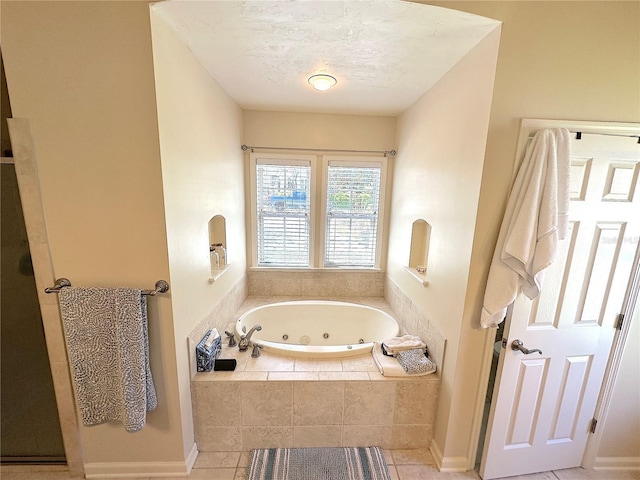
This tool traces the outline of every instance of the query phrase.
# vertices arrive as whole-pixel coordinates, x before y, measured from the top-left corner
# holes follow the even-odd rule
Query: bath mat
[[[390,480],[390,476],[382,449],[378,447],[334,447],[330,448],[287,448],[255,449],[250,451],[250,464],[247,480]]]

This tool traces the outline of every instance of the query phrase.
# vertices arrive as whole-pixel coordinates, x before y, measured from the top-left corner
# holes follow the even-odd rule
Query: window
[[[338,162],[329,162],[327,179],[324,265],[331,266],[374,267],[376,260],[377,232],[381,174],[381,166],[354,166]]]
[[[257,266],[284,266],[309,267],[310,239],[310,164],[286,164],[265,160],[256,164],[257,252]]]
[[[386,158],[376,158],[263,154],[251,153],[252,233],[253,265],[259,267],[326,268],[378,268],[380,264],[380,241],[386,172]]]

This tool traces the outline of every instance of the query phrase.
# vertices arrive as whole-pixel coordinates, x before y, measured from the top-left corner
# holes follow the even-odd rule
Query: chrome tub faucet
[[[249,347],[252,334],[257,330],[258,331],[262,330],[262,327],[256,323],[249,331],[249,332],[242,335],[238,343],[238,347],[240,351],[246,351]],[[243,332],[246,332],[246,328],[243,326]]]

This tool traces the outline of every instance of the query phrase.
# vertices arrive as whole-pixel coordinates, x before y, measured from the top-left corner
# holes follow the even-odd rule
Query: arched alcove
[[[423,219],[418,219],[413,222],[409,258],[408,271],[422,282],[426,286],[427,284],[426,277],[428,258],[428,254],[431,231],[431,225]]]
[[[226,238],[226,220],[224,216],[220,215],[215,215],[208,221],[209,245],[209,251],[211,266],[211,282],[228,267],[228,258]]]

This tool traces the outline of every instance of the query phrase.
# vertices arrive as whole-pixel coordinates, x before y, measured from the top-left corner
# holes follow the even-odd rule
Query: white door
[[[640,145],[632,138],[584,134],[581,140],[572,139],[570,233],[561,243],[557,259],[547,270],[541,295],[532,301],[521,294],[515,301],[507,320],[489,420],[480,473],[483,480],[579,466],[582,460],[614,336],[617,318],[630,282],[630,277],[640,237],[640,196],[638,181],[640,166]],[[543,351],[526,354],[510,347],[518,339],[525,349]]]

